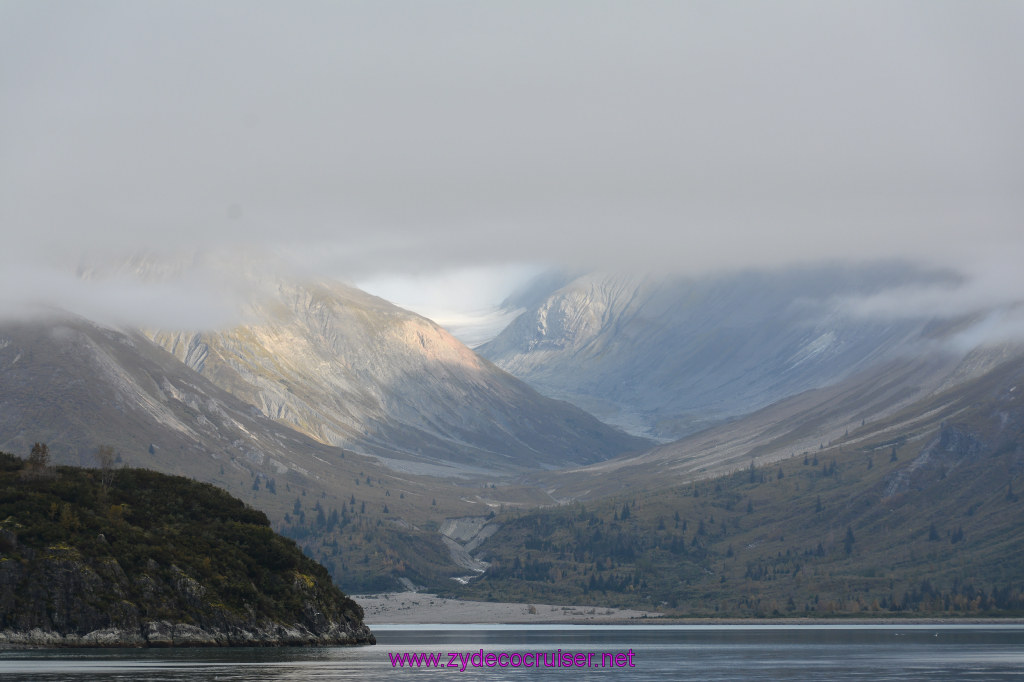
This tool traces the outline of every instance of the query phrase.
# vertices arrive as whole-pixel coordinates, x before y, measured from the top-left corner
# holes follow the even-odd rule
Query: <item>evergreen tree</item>
[[[855,538],[851,527],[848,525],[844,542],[844,548],[847,555],[851,554],[853,545],[855,541]]]
[[[47,444],[36,442],[31,449],[27,462],[29,472],[36,476],[44,474],[50,465],[50,456]]]

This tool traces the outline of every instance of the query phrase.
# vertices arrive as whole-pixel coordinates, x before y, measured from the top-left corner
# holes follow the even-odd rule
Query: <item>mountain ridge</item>
[[[614,431],[576,407],[546,398],[471,351],[435,323],[358,290],[331,281],[303,284],[279,282],[273,297],[254,302],[247,312],[248,324],[217,332],[146,331],[149,338],[186,364],[271,417],[328,444],[387,456],[487,468],[546,467],[595,461],[629,449],[642,449],[647,442]]]
[[[628,431],[667,442],[750,412],[804,390],[827,385],[922,341],[928,322],[920,319],[875,319],[848,314],[838,302],[844,297],[862,295],[909,281],[924,282],[948,279],[945,273],[909,271],[906,266],[882,265],[858,268],[812,268],[783,272],[748,272],[697,279],[593,273],[579,277],[544,298],[476,351],[546,394],[572,403]]]

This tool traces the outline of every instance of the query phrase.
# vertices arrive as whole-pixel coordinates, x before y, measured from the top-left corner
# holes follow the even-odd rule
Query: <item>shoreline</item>
[[[479,602],[445,598],[432,593],[397,592],[366,595],[349,595],[364,608],[364,621],[370,628],[397,625],[506,625],[526,624],[549,625],[613,625],[620,626],[705,625],[776,626],[812,625],[888,626],[893,625],[1024,625],[1024,617],[936,617],[880,615],[811,617],[784,616],[775,618],[703,617],[669,617],[657,612],[596,606],[568,606],[537,603]]]
[[[590,606],[570,606],[535,603],[491,602],[478,602],[444,598],[433,593],[408,592],[350,595],[364,610],[363,622],[372,628],[378,625],[451,624],[542,624],[569,623],[592,624],[616,624],[620,622],[650,622],[660,620],[662,615],[648,611]]]
[[[272,622],[256,623],[248,629],[233,626],[207,629],[193,624],[165,621],[148,621],[138,628],[124,627],[103,628],[83,633],[65,633],[39,628],[24,630],[6,629],[0,632],[0,650],[53,648],[62,649],[126,649],[253,647],[280,648],[303,646],[351,646],[372,645],[376,643],[375,636],[365,622],[354,626],[348,623],[330,622],[317,633],[299,624],[288,626]]]

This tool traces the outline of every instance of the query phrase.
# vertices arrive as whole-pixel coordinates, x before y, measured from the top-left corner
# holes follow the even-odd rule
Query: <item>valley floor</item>
[[[660,618],[661,614],[636,610],[608,608],[589,606],[562,606],[542,604],[483,602],[458,600],[443,598],[433,594],[413,592],[353,596],[354,600],[363,607],[365,615],[364,621],[371,626],[383,624],[426,624],[430,623],[453,624],[480,623],[623,623],[649,618]]]

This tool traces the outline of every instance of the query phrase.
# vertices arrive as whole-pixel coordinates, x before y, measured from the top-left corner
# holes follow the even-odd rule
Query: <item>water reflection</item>
[[[84,650],[0,650],[0,677],[30,681],[123,680],[249,682],[259,680],[372,680],[412,674],[431,676],[457,674],[459,679],[518,680],[550,679],[551,674],[571,674],[572,680],[904,680],[1024,680],[1024,625],[991,626],[588,626],[376,626],[377,647]],[[442,664],[450,663],[448,652],[469,653],[484,652],[594,652],[598,661],[601,653],[633,651],[636,668],[575,668],[568,670],[484,667],[394,670],[388,654],[441,653]]]

